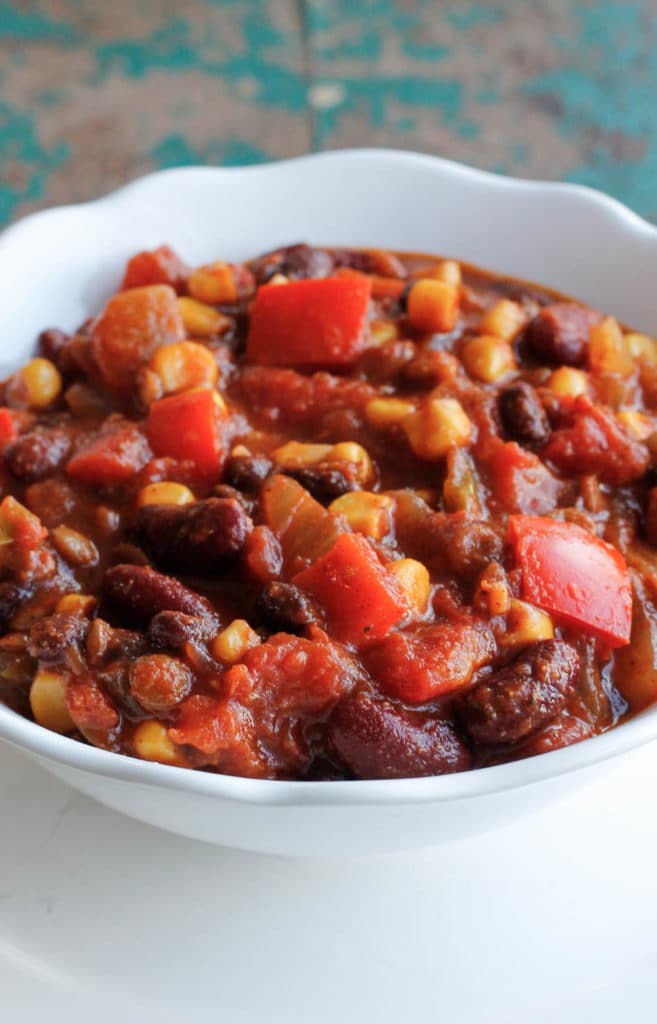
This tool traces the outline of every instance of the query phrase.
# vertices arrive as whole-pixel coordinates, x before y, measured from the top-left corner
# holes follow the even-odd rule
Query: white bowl
[[[319,244],[362,245],[442,253],[554,287],[608,311],[637,329],[657,334],[657,230],[618,203],[595,191],[575,186],[525,182],[491,175],[432,157],[390,151],[362,150],[331,153],[261,166],[232,169],[190,168],[154,173],[97,202],[38,213],[10,228],[0,239],[2,370],[12,369],[30,354],[37,332],[45,326],[74,327],[99,307],[117,284],[126,258],[137,250],[169,242],[192,264],[219,257],[241,259],[280,245],[303,240]],[[603,762],[657,738],[657,706],[606,734],[571,747],[522,761],[451,776],[395,781],[299,782],[249,780],[157,765],[103,751],[48,731],[0,706],[0,737],[25,750],[53,774],[109,806],[162,828],[219,844],[274,853],[312,855],[389,851],[429,845],[495,827],[536,808],[603,767]]]

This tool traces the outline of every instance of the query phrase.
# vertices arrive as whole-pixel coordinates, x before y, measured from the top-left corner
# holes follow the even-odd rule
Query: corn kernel
[[[169,737],[167,727],[161,722],[154,720],[145,720],[138,725],[133,735],[133,745],[136,755],[144,760],[173,765],[184,766],[185,758],[180,750]]]
[[[515,359],[512,348],[507,341],[493,335],[481,335],[468,340],[465,344],[461,354],[463,365],[470,376],[482,382],[491,383],[497,381],[516,367]]]
[[[38,357],[31,360],[11,377],[7,384],[7,400],[10,405],[35,409],[44,409],[51,405],[59,396],[62,390],[62,378],[55,365],[49,360]]]
[[[589,385],[589,379],[587,373],[578,369],[567,366],[563,366],[553,371],[548,380],[547,384],[550,390],[556,394],[565,397],[576,397],[587,393]]]
[[[353,465],[358,471],[358,480],[362,485],[372,479],[373,475],[373,468],[370,456],[363,446],[355,442],[345,441],[337,444],[332,447],[327,457],[327,461],[343,462]]]
[[[271,285],[284,285],[289,283],[289,278],[285,275],[281,273],[276,273],[269,279],[267,283]]]
[[[466,446],[472,438],[473,425],[459,402],[453,398],[445,397],[430,399],[404,421],[403,426],[413,450],[419,457],[427,459],[443,458],[452,447]]]
[[[196,500],[192,491],[186,486],[180,483],[171,481],[162,481],[146,485],[140,490],[137,499],[137,504],[139,508],[149,505],[184,505],[192,503]]]
[[[396,341],[399,337],[399,331],[396,324],[388,320],[379,319],[371,321],[370,328],[370,341],[375,345],[379,346],[391,341]]]
[[[391,427],[399,424],[415,410],[415,404],[407,400],[393,397],[381,397],[369,400],[365,408],[365,416],[369,424],[380,429]]]
[[[625,335],[625,341],[631,355],[634,359],[642,359],[648,362],[653,363],[657,362],[657,341],[654,339],[644,334],[633,332]]]
[[[444,283],[456,286],[460,286],[462,278],[460,264],[453,260],[446,259],[439,262],[435,267],[429,276],[444,282]]]
[[[500,645],[511,647],[522,646],[538,641],[554,639],[554,627],[549,614],[533,605],[516,599],[511,599],[510,606],[506,619],[506,634],[499,638]]]
[[[75,593],[69,593],[60,597],[55,608],[56,613],[68,615],[77,615],[85,617],[91,617],[95,611],[96,605],[96,598],[91,595],[87,595]]]
[[[489,563],[479,579],[478,588],[478,598],[485,603],[488,613],[492,617],[508,614],[511,606],[511,595],[509,590],[507,576],[502,566],[495,561]]]
[[[329,507],[332,512],[344,515],[353,531],[364,534],[376,540],[381,540],[389,533],[391,526],[391,516],[393,501],[389,496],[365,491],[352,491],[344,494],[334,500]]]
[[[211,306],[188,297],[180,297],[178,301],[178,305],[185,329],[192,336],[206,337],[220,333],[227,329],[229,322],[226,316]]]
[[[622,410],[617,415],[617,419],[638,439],[642,441],[646,440],[655,430],[655,424],[653,420],[645,414],[635,410]]]
[[[94,565],[98,562],[99,554],[95,544],[90,538],[78,531],[68,527],[59,525],[51,531],[51,536],[54,546],[60,555],[70,563],[77,566],[89,566]]]
[[[479,324],[478,328],[482,334],[490,334],[510,343],[526,321],[527,316],[520,304],[508,299],[499,299],[485,314]]]
[[[430,575],[425,565],[417,560],[409,558],[404,558],[389,565],[389,571],[397,580],[408,602],[410,608],[422,615],[428,607],[431,591]]]
[[[66,733],[72,731],[75,727],[67,708],[66,701],[66,692],[68,676],[50,669],[39,669],[32,682],[29,696],[32,712],[37,723],[53,731],[60,733]]]
[[[608,316],[602,323],[594,325],[590,330],[589,336],[588,359],[589,369],[598,373],[610,373],[624,378],[632,375],[634,368],[634,363],[627,343],[616,320]]]
[[[187,284],[190,295],[194,298],[204,303],[219,304],[235,304],[238,300],[238,292],[233,271],[229,265],[222,261],[218,261],[197,268],[190,273]]]
[[[231,457],[249,457],[253,455],[252,451],[248,447],[243,444],[236,444],[231,450]]]
[[[218,660],[230,665],[240,662],[248,651],[258,645],[261,641],[258,635],[245,620],[235,618],[226,628],[216,635],[210,645],[211,654]]]
[[[453,329],[457,321],[459,309],[459,287],[440,280],[432,279],[419,279],[410,289],[407,302],[408,317],[413,327],[422,332],[427,333],[447,332]]]
[[[291,441],[276,449],[273,453],[273,460],[277,465],[294,466],[313,466],[325,459],[332,450],[332,446],[327,444],[316,444]]]
[[[212,352],[203,345],[190,341],[182,341],[163,346],[156,350],[150,361],[150,368],[160,379],[164,393],[167,394],[196,387],[213,387],[218,380],[219,369]]]

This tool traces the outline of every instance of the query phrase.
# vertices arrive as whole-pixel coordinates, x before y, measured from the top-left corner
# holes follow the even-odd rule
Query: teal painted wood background
[[[601,188],[657,221],[657,2],[650,0],[503,0],[496,2],[409,0],[23,0],[0,0],[0,224],[44,205],[89,199],[151,169],[186,164],[241,164],[345,146],[388,145],[436,153],[508,174],[573,181]]]

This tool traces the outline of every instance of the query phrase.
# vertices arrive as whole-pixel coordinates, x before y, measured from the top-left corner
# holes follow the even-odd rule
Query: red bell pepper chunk
[[[340,641],[354,643],[383,636],[409,610],[396,580],[379,561],[370,543],[362,535],[345,533],[340,536],[330,550],[312,565],[294,577],[294,583],[310,591],[325,608],[333,635]]]
[[[522,597],[549,612],[566,624],[581,628],[606,642],[610,648],[629,644],[632,620],[632,598],[631,585],[624,558],[617,549],[575,525],[537,516],[511,515],[509,519],[509,538],[515,549],[517,563],[522,573]]]
[[[371,287],[371,281],[366,276],[301,280],[282,285],[265,285],[258,288],[252,313],[247,346],[247,358],[250,362],[271,365],[319,366],[349,364],[362,352],[366,345],[365,331]]]
[[[219,428],[221,420],[226,419],[226,412],[211,389],[198,389],[168,396],[155,402],[150,406],[147,423],[147,434],[150,445],[157,456],[168,456],[181,462],[186,461],[193,463],[199,478],[212,478],[218,476],[223,462],[224,450]]]
[[[139,426],[131,422],[118,420],[114,423],[110,420],[105,428],[87,442],[68,462],[66,468],[67,474],[74,479],[86,484],[101,486],[125,483],[130,480],[148,463],[152,454],[146,439]]]
[[[3,407],[0,410],[0,450],[4,450],[5,447],[17,437],[17,430],[14,418],[10,409]]]

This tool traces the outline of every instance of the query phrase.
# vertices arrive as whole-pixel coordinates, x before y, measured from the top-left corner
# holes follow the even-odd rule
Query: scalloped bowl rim
[[[0,738],[33,755],[79,771],[156,788],[174,790],[241,803],[277,806],[390,805],[467,800],[521,788],[588,768],[630,751],[657,739],[657,704],[603,734],[562,749],[508,763],[455,774],[408,779],[322,781],[259,780],[162,765],[93,747],[77,740],[51,732],[0,704]],[[657,229],[620,202],[588,186],[510,178],[437,157],[409,151],[363,148],[314,154],[263,164],[235,167],[192,167],[172,168],[147,174],[101,197],[87,202],[64,205],[30,214],[0,233],[0,258],[14,240],[36,222],[57,219],[103,205],[120,204],[165,178],[180,179],[271,175],[272,171],[284,171],[320,163],[341,165],[362,161],[394,161],[407,166],[430,166],[453,179],[469,180],[495,190],[557,194],[590,206],[636,235],[648,236],[657,245]]]

